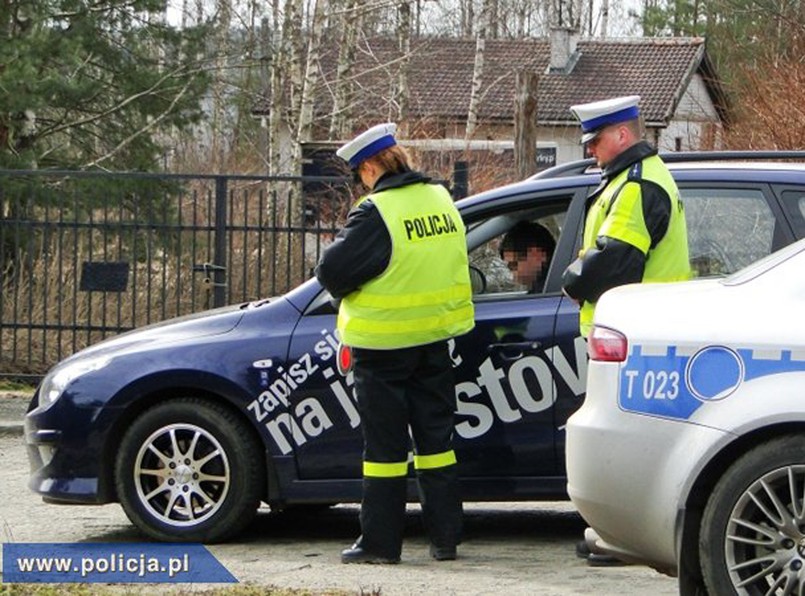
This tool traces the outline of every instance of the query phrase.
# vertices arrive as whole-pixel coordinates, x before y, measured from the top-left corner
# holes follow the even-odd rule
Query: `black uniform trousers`
[[[353,349],[355,387],[364,438],[363,498],[360,515],[362,535],[358,542],[367,552],[390,558],[399,558],[402,549],[407,489],[407,464],[410,445],[409,424],[416,454],[415,462],[419,492],[425,526],[432,544],[439,548],[454,548],[460,540],[462,521],[462,506],[452,442],[456,404],[454,378],[446,340],[427,345],[393,350]]]

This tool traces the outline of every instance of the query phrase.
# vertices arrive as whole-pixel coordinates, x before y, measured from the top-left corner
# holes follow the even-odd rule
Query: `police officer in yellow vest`
[[[355,203],[346,224],[326,250],[314,274],[340,303],[337,326],[341,341],[352,348],[356,397],[361,415],[364,444],[363,469],[363,499],[360,516],[362,534],[352,547],[341,552],[343,563],[397,563],[400,559],[404,527],[410,442],[413,438],[413,457],[425,525],[429,535],[431,556],[438,560],[455,560],[462,525],[462,507],[458,486],[456,458],[452,445],[456,404],[454,380],[447,339],[469,332],[474,322],[464,224],[447,190],[411,168],[408,155],[395,141],[396,125],[388,123],[373,127],[336,151],[371,193]]]
[[[580,120],[583,134],[581,141],[602,170],[601,185],[587,198],[587,211],[580,255],[564,272],[563,291],[580,304],[580,331],[587,338],[591,329],[596,301],[607,289],[629,283],[675,281],[689,279],[691,272],[689,264],[686,221],[678,189],[670,173],[655,149],[642,139],[643,133],[638,104],[641,97],[634,95],[572,106],[571,111]]]

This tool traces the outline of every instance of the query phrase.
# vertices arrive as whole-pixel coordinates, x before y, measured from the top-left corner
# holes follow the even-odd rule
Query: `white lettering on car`
[[[581,337],[576,337],[574,344],[575,360],[577,364],[577,370],[574,371],[567,358],[558,346],[554,346],[548,349],[545,353],[548,358],[553,364],[560,376],[566,383],[575,396],[579,396],[585,393],[586,389],[586,383],[588,362],[586,353],[587,347],[586,341]]]
[[[555,402],[556,386],[549,368],[545,361],[535,356],[528,356],[517,361],[509,368],[509,383],[516,399],[520,406],[529,413],[536,413],[548,409]],[[527,372],[534,376],[540,389],[539,397],[535,399],[526,383]]]
[[[679,395],[680,379],[680,375],[678,371],[654,370],[645,370],[643,376],[642,381],[637,380],[641,398],[647,399],[664,400],[673,400]],[[626,395],[626,399],[633,399],[635,392],[635,381],[640,375],[642,371],[626,369],[623,372],[627,380]]]
[[[559,347],[554,346],[540,354],[526,356],[514,361],[508,368],[498,368],[489,356],[479,365],[476,380],[456,383],[457,416],[456,433],[464,439],[475,439],[489,432],[497,420],[503,423],[515,422],[523,418],[523,413],[533,414],[547,410],[555,403],[557,392],[556,378],[561,378],[575,396],[583,395],[587,369],[586,342],[579,336],[574,343],[575,369]],[[343,378],[328,362],[336,356],[338,341],[327,329],[321,331],[324,338],[313,346],[311,353],[304,353],[284,371],[281,366],[276,369],[276,379],[263,381],[264,391],[246,406],[255,420],[263,425],[281,453],[285,455],[335,426],[334,413],[324,406],[329,403],[312,396],[290,401],[291,394],[319,372],[329,384],[329,389],[351,429],[357,428],[361,422],[353,389],[354,379],[352,372]],[[657,379],[655,391],[669,399],[676,397],[679,379]],[[451,345],[451,360],[461,363],[462,357],[457,353],[455,345]]]
[[[457,415],[473,418],[478,422],[474,423],[468,420],[464,420],[456,424],[456,431],[459,436],[466,439],[473,439],[484,435],[492,426],[494,422],[494,418],[491,411],[485,404],[466,401],[461,397],[465,396],[470,399],[482,395],[482,392],[479,386],[471,382],[463,382],[456,385],[457,407]]]

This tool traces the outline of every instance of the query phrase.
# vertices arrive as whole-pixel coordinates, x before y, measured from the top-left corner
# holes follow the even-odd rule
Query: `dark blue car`
[[[350,377],[338,373],[334,307],[329,296],[313,278],[282,297],[224,308],[134,331],[83,350],[53,368],[38,389],[26,418],[26,437],[32,472],[29,486],[49,502],[84,504],[120,502],[131,520],[150,537],[167,541],[220,541],[236,534],[247,525],[262,501],[274,507],[360,501],[362,435]],[[456,448],[466,501],[563,499],[565,494],[565,422],[585,398],[586,344],[579,336],[577,306],[560,292],[560,275],[578,250],[586,196],[598,185],[600,175],[573,164],[459,202],[467,226],[477,322],[474,331],[450,344],[457,380]],[[682,194],[688,220],[692,266],[699,276],[727,274],[805,235],[805,169],[802,165],[692,161],[672,167]],[[541,222],[558,242],[544,285],[539,291],[518,287],[499,252],[502,236],[519,221]]]

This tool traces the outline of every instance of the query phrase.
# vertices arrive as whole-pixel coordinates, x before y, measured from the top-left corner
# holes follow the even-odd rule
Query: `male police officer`
[[[371,193],[359,200],[348,215],[348,222],[325,252],[315,271],[318,279],[340,302],[337,325],[341,341],[352,348],[355,386],[364,437],[363,500],[360,515],[362,534],[351,548],[342,551],[343,563],[396,563],[400,559],[405,514],[410,426],[415,452],[414,459],[424,519],[431,543],[430,554],[437,560],[454,560],[461,530],[462,510],[452,440],[456,405],[455,388],[447,339],[468,332],[474,324],[464,224],[447,190],[411,168],[409,158],[395,140],[396,125],[389,123],[373,127],[336,151]]]
[[[628,283],[674,281],[690,278],[686,222],[678,189],[668,169],[651,146],[642,139],[643,133],[638,104],[641,97],[634,95],[572,106],[571,111],[580,120],[583,135],[581,141],[602,170],[601,184],[587,199],[587,212],[579,257],[568,267],[563,276],[563,292],[580,303],[580,331],[585,338],[591,331],[596,300],[608,289]],[[617,558],[591,551],[590,542],[594,548],[595,534],[588,527],[584,540],[576,546],[577,555],[586,557],[590,565],[609,565],[622,564]]]
[[[685,216],[677,187],[668,169],[651,146],[642,139],[642,124],[638,109],[639,96],[634,95],[572,106],[571,111],[580,120],[583,134],[581,141],[602,169],[602,183],[588,198],[582,245],[579,257],[564,272],[563,289],[566,294],[580,303],[580,331],[587,338],[591,329],[596,301],[608,289],[628,283],[688,280],[690,273]]]

